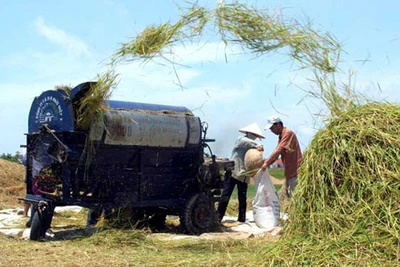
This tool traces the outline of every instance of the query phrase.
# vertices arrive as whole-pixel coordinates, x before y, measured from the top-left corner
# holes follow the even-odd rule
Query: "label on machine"
[[[129,145],[144,146],[167,147],[184,147],[187,145],[198,145],[200,141],[201,135],[200,121],[198,117],[190,116],[167,114],[158,114],[154,112],[138,111],[109,110],[104,113],[104,122],[96,122],[91,128],[90,136],[93,141],[101,141],[105,134],[104,144],[113,145]]]

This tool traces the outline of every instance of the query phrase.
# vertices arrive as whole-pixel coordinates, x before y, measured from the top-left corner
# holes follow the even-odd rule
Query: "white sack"
[[[253,209],[254,221],[258,227],[270,230],[279,225],[280,212],[280,208],[279,199],[274,186],[270,178],[268,170],[263,171],[259,170],[254,177],[255,184],[256,190],[256,194],[252,204],[253,204]]]

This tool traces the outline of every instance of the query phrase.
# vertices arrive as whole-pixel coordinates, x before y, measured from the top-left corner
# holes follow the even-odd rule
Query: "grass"
[[[242,266],[258,265],[253,255],[269,241],[263,238],[255,238],[243,240],[209,240],[192,238],[179,240],[166,240],[157,236],[150,236],[136,230],[114,230],[101,231],[93,235],[84,236],[78,239],[49,242],[39,242],[21,241],[0,236],[0,249],[3,253],[0,257],[0,265],[8,266],[122,266],[235,266],[240,262]]]
[[[284,173],[283,169],[268,169],[270,175],[276,178],[281,180],[284,179],[285,179]]]

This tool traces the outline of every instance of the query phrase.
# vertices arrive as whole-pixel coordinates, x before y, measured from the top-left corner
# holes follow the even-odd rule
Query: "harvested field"
[[[0,209],[18,206],[18,205],[22,206],[22,204],[18,204],[17,198],[25,196],[25,185],[24,178],[25,174],[24,172],[25,170],[23,165],[18,163],[14,163],[6,160],[0,159]]]

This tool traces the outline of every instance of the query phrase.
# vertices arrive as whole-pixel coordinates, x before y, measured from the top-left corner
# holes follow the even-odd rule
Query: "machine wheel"
[[[41,211],[36,210],[33,217],[31,225],[30,238],[30,240],[36,241],[40,240],[45,237],[46,230],[47,226],[47,219],[46,221],[47,215],[47,210]]]
[[[180,217],[180,223],[186,233],[189,234],[199,235],[199,234],[212,231],[215,225],[215,211],[212,199],[206,195],[202,193],[203,194],[197,194],[191,197],[187,202],[184,210]]]

